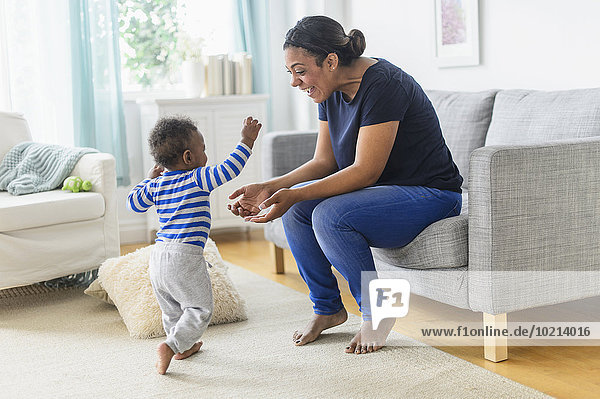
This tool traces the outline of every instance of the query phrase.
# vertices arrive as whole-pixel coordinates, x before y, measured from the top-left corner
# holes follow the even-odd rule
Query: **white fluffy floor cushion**
[[[161,312],[151,287],[148,271],[148,264],[153,244],[126,255],[109,259],[104,262],[99,269],[98,279],[92,283],[85,293],[91,296],[97,297],[116,306],[131,336],[137,338],[151,338],[165,335],[161,318]],[[222,259],[214,242],[208,238],[204,254],[205,258],[213,267],[209,269],[213,292],[214,304],[213,315],[210,324],[219,324],[247,320],[245,304],[234,286],[227,273],[227,267]]]

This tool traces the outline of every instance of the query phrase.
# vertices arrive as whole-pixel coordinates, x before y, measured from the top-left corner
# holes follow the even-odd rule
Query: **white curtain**
[[[4,21],[4,0],[0,0],[0,111],[11,111],[8,68],[6,39],[6,25]]]
[[[351,0],[309,0],[296,2],[286,1],[270,1],[270,37],[271,61],[272,125],[269,130],[318,130],[318,118],[317,105],[303,92],[290,86],[290,77],[285,68],[284,54],[282,48],[287,31],[295,25],[302,17],[312,15],[327,15],[340,23],[347,32],[353,27],[347,26],[350,22],[348,17]]]
[[[0,0],[0,76],[0,109],[24,113],[35,141],[73,146],[74,142],[70,47],[69,4],[68,0]]]

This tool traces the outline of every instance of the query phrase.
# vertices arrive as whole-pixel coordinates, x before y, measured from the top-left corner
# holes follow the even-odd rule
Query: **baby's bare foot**
[[[360,330],[351,341],[349,345],[345,350],[346,353],[364,354],[373,352],[378,350],[385,346],[386,340],[397,319],[393,318],[388,318],[382,320],[376,330],[373,330],[373,326],[371,321],[363,321]]]
[[[198,352],[200,348],[203,344],[203,341],[198,341],[200,342],[195,343],[191,348],[184,352],[175,354],[174,359],[177,360],[181,360],[189,357],[194,354]]]
[[[164,375],[168,368],[172,358],[175,354],[173,350],[164,342],[158,346],[157,350],[158,356],[158,360],[156,364],[156,367],[159,374]]]
[[[347,320],[347,312],[343,307],[340,311],[332,315],[321,315],[315,314],[310,322],[308,323],[303,332],[295,331],[293,335],[293,339],[296,345],[299,346],[312,342],[317,339],[323,330],[342,324]]]

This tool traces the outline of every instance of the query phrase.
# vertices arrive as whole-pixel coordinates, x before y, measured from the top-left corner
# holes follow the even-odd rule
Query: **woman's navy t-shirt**
[[[432,105],[423,90],[411,76],[384,59],[378,59],[378,62],[369,67],[365,72],[355,97],[349,102],[344,100],[340,91],[336,91],[325,101],[319,104],[319,119],[328,123],[335,159],[340,170],[354,164],[359,127],[394,121],[400,121],[394,144],[385,168],[375,185],[396,185],[423,186],[461,193],[462,178],[447,146],[443,138],[438,118]]]

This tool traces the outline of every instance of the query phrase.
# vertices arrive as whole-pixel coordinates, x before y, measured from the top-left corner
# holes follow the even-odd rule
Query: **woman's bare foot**
[[[360,330],[351,341],[349,345],[345,350],[346,353],[364,354],[373,352],[378,350],[385,346],[386,340],[397,319],[393,318],[382,319],[378,326],[377,330],[373,330],[372,321],[363,321]]]
[[[184,352],[175,354],[174,359],[177,360],[181,360],[189,357],[194,354],[198,352],[200,348],[203,344],[203,341],[198,341],[200,342],[195,343],[191,348]]]
[[[315,314],[310,322],[308,323],[303,332],[295,331],[293,335],[293,340],[297,346],[301,346],[316,340],[323,330],[342,324],[347,320],[347,311],[343,308],[333,315],[321,315]]]
[[[156,367],[159,374],[164,375],[168,368],[172,358],[176,353],[164,342],[158,346],[157,350],[158,356],[158,360],[156,364]]]

